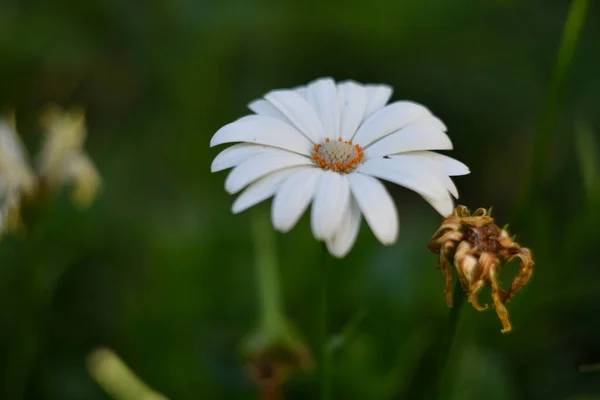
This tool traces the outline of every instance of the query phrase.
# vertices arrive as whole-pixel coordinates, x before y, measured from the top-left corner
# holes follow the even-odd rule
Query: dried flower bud
[[[261,400],[274,400],[282,398],[282,389],[284,384],[295,371],[312,369],[313,363],[312,354],[289,326],[281,330],[279,334],[274,336],[266,331],[260,330],[247,338],[243,343],[242,348],[243,357],[245,358],[248,374],[258,387]]]
[[[499,228],[491,216],[491,209],[478,208],[473,214],[464,206],[457,206],[451,215],[445,218],[430,242],[428,247],[433,252],[439,255],[439,263],[436,268],[441,268],[445,278],[445,290],[447,306],[452,307],[452,277],[451,262],[454,263],[461,286],[468,295],[468,299],[475,309],[482,311],[488,309],[487,305],[480,305],[478,301],[478,294],[487,283],[492,287],[492,293],[493,305],[503,325],[502,333],[508,332],[512,329],[505,305],[531,278],[534,263],[530,249],[520,247],[509,235],[507,228]],[[502,265],[515,258],[519,258],[521,262],[518,274],[513,281],[508,292],[500,286],[499,275]]]

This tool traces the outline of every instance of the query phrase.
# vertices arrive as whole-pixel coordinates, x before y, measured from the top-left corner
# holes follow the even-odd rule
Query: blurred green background
[[[37,123],[39,109],[48,102],[86,106],[89,134],[86,147],[104,178],[104,189],[90,210],[78,211],[63,192],[36,221],[30,221],[26,237],[5,237],[0,245],[0,399],[108,399],[104,391],[87,375],[85,356],[98,345],[111,347],[151,386],[173,399],[254,399],[257,392],[238,361],[237,345],[256,326],[257,308],[250,215],[268,211],[268,202],[234,217],[229,210],[233,199],[223,189],[225,173],[210,174],[210,163],[219,150],[208,148],[210,137],[221,126],[247,113],[246,104],[271,89],[297,86],[321,76],[392,85],[395,90],[392,100],[409,99],[425,104],[447,124],[456,149],[450,153],[470,166],[472,174],[454,179],[461,193],[460,203],[472,208],[492,206],[500,226],[509,221],[521,244],[533,249],[537,268],[531,283],[508,305],[515,331],[502,336],[496,314],[464,307],[443,385],[446,399],[600,399],[600,372],[579,372],[580,365],[600,363],[600,143],[600,50],[600,7],[591,5],[558,107],[549,118],[544,112],[569,1],[471,0],[372,0],[367,2],[167,0],[141,2],[116,0],[1,0],[0,5],[0,106],[16,106],[19,131],[32,154],[38,150],[41,136]],[[431,381],[436,344],[445,333],[448,311],[444,302],[442,277],[425,245],[441,221],[436,212],[412,192],[388,184],[400,210],[401,234],[396,246],[380,246],[364,223],[357,244],[346,259],[333,263],[331,326],[339,328],[364,308],[367,315],[334,359],[335,399],[420,399]],[[292,232],[277,237],[286,310],[314,352],[318,350],[318,288],[322,265],[322,247],[313,239],[306,216]],[[287,399],[316,398],[316,376],[300,373],[286,386]],[[547,154],[536,183],[528,183],[535,151]],[[547,151],[535,145],[537,136],[555,132]],[[516,268],[508,265],[502,279],[507,284]],[[540,131],[543,119],[552,121],[552,128]]]

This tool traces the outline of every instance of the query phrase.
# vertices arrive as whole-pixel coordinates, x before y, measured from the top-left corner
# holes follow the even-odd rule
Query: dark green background
[[[257,308],[249,211],[235,216],[229,212],[233,199],[223,189],[225,173],[210,174],[210,163],[218,151],[207,146],[217,128],[247,113],[246,104],[271,89],[296,86],[321,76],[393,85],[393,100],[409,99],[423,103],[446,122],[456,149],[450,154],[471,166],[471,175],[455,178],[461,194],[460,202],[473,208],[493,206],[500,225],[509,222],[520,243],[533,249],[537,270],[531,283],[508,305],[515,331],[505,336],[493,311],[481,313],[464,308],[444,385],[447,399],[600,399],[600,372],[580,373],[579,364],[600,363],[600,170],[600,112],[600,8],[592,4],[555,118],[554,135],[540,179],[528,201],[523,201],[534,153],[541,123],[569,1],[447,0],[293,1],[243,1],[3,0],[0,4],[0,106],[17,106],[19,130],[32,154],[38,150],[41,136],[36,124],[39,108],[49,102],[86,106],[89,132],[86,148],[102,174],[105,186],[93,207],[78,212],[64,192],[30,226],[27,238],[4,237],[0,250],[0,399],[107,399],[85,370],[85,356],[97,345],[111,346],[150,385],[174,399],[253,399],[256,391],[241,369],[235,351],[240,339],[255,327]],[[334,360],[335,399],[420,399],[424,389],[433,384],[434,345],[445,333],[448,311],[444,303],[442,276],[426,246],[441,218],[413,192],[389,185],[399,209],[401,228],[398,244],[388,248],[378,244],[364,223],[356,246],[346,259],[333,264],[331,326],[340,327],[363,308],[367,316]],[[287,312],[314,351],[318,348],[318,290],[323,250],[311,235],[307,217],[290,233],[277,236]],[[288,399],[315,399],[316,380],[312,375],[300,375],[287,386]],[[504,269],[503,281],[508,284],[515,267]],[[268,202],[255,209],[267,212]]]

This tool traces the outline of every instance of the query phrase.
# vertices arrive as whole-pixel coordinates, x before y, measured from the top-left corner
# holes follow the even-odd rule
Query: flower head
[[[28,155],[19,137],[16,132],[14,121],[14,116],[5,120],[0,120],[0,234],[16,229],[20,222],[20,206],[23,195],[32,195],[37,184],[37,180],[35,175],[29,164]]]
[[[81,206],[87,206],[94,200],[101,183],[100,176],[88,155],[84,152],[83,145],[86,137],[85,116],[82,109],[74,108],[68,111],[63,111],[55,106],[48,106],[41,118],[41,123],[46,132],[46,139],[40,156],[39,171],[41,177],[46,185],[51,188],[57,188],[63,184],[73,184],[72,196],[75,203]]]
[[[260,329],[244,339],[241,349],[249,376],[257,386],[261,394],[261,399],[280,399],[283,386],[293,373],[304,371],[309,371],[314,367],[312,355],[294,328],[286,322],[277,333],[271,333],[264,329]]]
[[[467,294],[470,302],[474,308],[480,311],[486,310],[488,306],[481,306],[478,301],[478,294],[485,285],[489,284],[492,288],[493,305],[503,325],[503,333],[508,332],[512,329],[505,305],[530,279],[533,272],[534,261],[530,250],[522,247],[511,238],[506,227],[501,229],[495,224],[490,211],[480,207],[472,214],[465,206],[458,206],[451,215],[445,218],[429,244],[430,251],[440,255],[437,267],[442,269],[446,283],[445,291],[447,306],[452,307],[452,281],[451,260],[453,260],[461,286]],[[499,277],[501,267],[506,262],[517,258],[521,260],[519,272],[512,282],[511,289],[507,292],[500,286]]]
[[[365,85],[350,81],[335,83],[332,79],[324,78],[294,89],[270,91],[261,99],[251,102],[248,107],[256,114],[243,117],[221,128],[211,139],[211,146],[227,143],[241,142],[222,151],[212,163],[212,172],[233,168],[225,183],[226,190],[233,195],[246,188],[233,204],[233,212],[237,213],[273,196],[272,217],[274,227],[283,233],[291,230],[312,202],[311,225],[315,238],[325,242],[331,254],[341,258],[347,254],[356,240],[362,215],[379,241],[386,245],[394,244],[398,235],[398,217],[394,201],[378,178],[395,183],[415,191],[443,215],[449,215],[454,207],[452,197],[458,194],[450,176],[468,174],[469,170],[465,165],[451,158],[431,151],[452,149],[444,124],[422,105],[408,101],[399,101],[386,105],[393,91],[387,85]]]

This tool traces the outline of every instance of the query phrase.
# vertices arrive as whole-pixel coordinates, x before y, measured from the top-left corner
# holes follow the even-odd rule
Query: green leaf
[[[575,132],[576,147],[582,176],[586,193],[589,199],[593,200],[598,193],[597,189],[600,184],[600,161],[598,155],[598,146],[593,128],[587,123],[581,121],[577,126]]]

